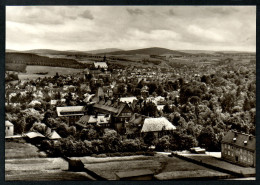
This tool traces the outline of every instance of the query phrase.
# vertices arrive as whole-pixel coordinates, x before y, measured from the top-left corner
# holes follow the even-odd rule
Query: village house
[[[76,122],[84,115],[86,111],[85,112],[85,107],[83,106],[68,106],[64,107],[56,107],[57,115],[60,117],[65,116],[63,117],[68,117],[69,119],[69,124],[72,124]]]
[[[111,116],[108,114],[99,114],[95,115],[85,115],[81,117],[79,121],[75,123],[75,125],[81,128],[85,128],[87,125],[91,125],[100,127],[105,128],[110,128],[111,124],[110,126],[111,120]]]
[[[94,112],[104,114],[110,114],[111,116],[111,123],[112,128],[113,128],[120,132],[124,132],[124,126],[125,122],[129,121],[129,120],[132,115],[132,110],[127,103],[120,102],[117,100],[110,100],[106,101],[103,99],[93,105]]]
[[[234,131],[228,131],[222,140],[221,149],[221,157],[225,160],[230,161],[230,162],[245,166],[250,166],[255,167],[256,165],[256,139],[254,136],[236,132]]]
[[[135,138],[140,136],[141,130],[143,126],[145,118],[148,118],[145,116],[140,114],[134,113],[131,117],[129,121],[125,123],[125,127],[126,131],[125,133],[128,137],[129,138]]]
[[[9,121],[5,121],[5,136],[13,136],[14,134],[14,125]]]
[[[150,132],[154,133],[154,134],[157,139],[170,132],[177,129],[176,128],[176,127],[164,117],[161,117],[157,118],[146,118],[144,121],[143,128],[142,126],[141,133],[144,134]]]

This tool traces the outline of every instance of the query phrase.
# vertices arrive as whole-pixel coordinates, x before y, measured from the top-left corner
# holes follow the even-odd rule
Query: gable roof
[[[110,115],[108,116],[107,116],[103,114],[99,114],[99,116],[98,114],[96,118],[94,115],[86,115],[80,118],[80,119],[76,124],[80,126],[84,127],[88,124],[94,123],[93,124],[97,123],[98,125],[101,124],[105,124],[110,122],[110,117],[111,119]]]
[[[229,131],[229,133],[228,131],[224,137],[223,136],[222,143],[226,143],[234,145],[238,147],[244,148],[249,150],[254,151],[256,150],[256,140],[255,136],[251,136],[247,134],[240,133],[232,131]]]
[[[93,107],[96,108],[112,113],[117,115],[118,116],[123,110],[127,105],[128,107],[127,103],[120,102],[116,101],[117,102],[111,103],[113,102],[109,100],[105,102],[103,99],[102,101],[98,101],[100,102],[94,104]]]
[[[134,113],[130,119],[129,118],[129,123],[136,125],[138,125],[142,123],[144,120],[145,118],[146,117],[140,114]]]
[[[144,116],[140,114],[134,113],[131,117],[128,123],[125,124],[126,130],[126,134],[139,134],[141,130],[144,123],[145,116]]]
[[[9,121],[5,121],[5,126],[13,126],[13,124]]]
[[[144,122],[141,132],[154,132],[166,130],[175,130],[176,128],[175,126],[164,117],[159,117],[161,118],[146,118],[144,121]]]
[[[33,138],[39,137],[44,138],[45,136],[38,132],[29,132],[25,134],[28,138],[32,139]]]
[[[104,105],[97,103],[92,106],[95,108],[96,108],[100,109],[105,110],[112,113],[117,113],[118,111],[119,110],[111,106]]]
[[[84,110],[85,110],[84,106],[68,106],[64,107],[56,107],[56,109],[58,116],[71,116],[80,115],[84,115]]]
[[[50,134],[51,135],[47,137],[50,139],[54,139],[52,140],[57,139],[61,139],[60,135],[55,131],[54,131]]]

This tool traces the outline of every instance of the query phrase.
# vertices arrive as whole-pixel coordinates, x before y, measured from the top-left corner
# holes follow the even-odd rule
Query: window
[[[228,151],[228,155],[230,155],[230,151]]]
[[[230,149],[230,145],[228,145],[228,149]]]
[[[231,156],[233,156],[233,152],[231,152]]]

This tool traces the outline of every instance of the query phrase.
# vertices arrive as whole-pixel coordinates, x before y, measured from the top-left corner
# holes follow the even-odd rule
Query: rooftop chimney
[[[236,138],[233,138],[233,142],[236,142]]]
[[[244,141],[244,145],[247,145],[247,141]]]

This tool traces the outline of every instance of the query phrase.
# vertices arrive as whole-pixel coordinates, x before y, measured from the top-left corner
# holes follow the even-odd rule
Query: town
[[[255,82],[255,62],[254,55],[248,54],[242,54],[232,58],[229,53],[227,55],[212,56],[216,58],[206,61],[202,58],[200,62],[182,64],[169,61],[185,56],[168,55],[167,59],[162,56],[150,55],[150,58],[158,58],[171,64],[168,68],[155,65],[123,65],[115,62],[115,57],[98,55],[84,68],[79,72],[71,74],[60,74],[56,72],[51,77],[48,72],[36,73],[41,77],[19,80],[19,72],[11,71],[6,71],[6,139],[7,143],[16,141],[30,143],[34,145],[47,156],[68,158],[70,169],[82,169],[74,166],[71,158],[88,156],[97,157],[108,157],[142,155],[147,156],[155,156],[156,152],[167,152],[174,156],[205,166],[201,161],[205,158],[206,167],[210,166],[215,170],[220,171],[221,175],[211,175],[215,177],[223,178],[238,177],[249,177],[255,174]],[[158,172],[149,169],[133,171],[132,173],[145,179],[154,178],[163,180],[178,179],[177,177],[165,177]],[[221,158],[222,165],[212,164],[212,155],[209,161],[205,152],[221,152]],[[205,155],[203,159],[197,159],[195,154],[188,156],[180,151],[188,151]],[[125,177],[127,173],[115,172],[117,179],[130,179],[134,177]],[[232,165],[232,169],[223,169],[227,164]],[[97,180],[105,176],[95,174]],[[188,58],[195,58],[191,54]],[[240,56],[240,60],[235,57]],[[236,170],[233,165],[237,165]],[[243,171],[242,176],[239,171]]]
[[[5,123],[5,181],[128,181],[146,180],[148,184],[154,181],[193,181],[256,180],[256,139],[257,135],[256,100],[257,33],[256,6],[247,6],[252,3],[241,4],[212,6],[208,3],[198,2],[198,6],[193,6],[194,1],[192,6],[178,4],[165,6],[159,3],[139,6],[132,4],[111,6],[108,1],[104,5],[79,5],[75,2],[68,5],[50,6],[42,2],[27,6],[26,1],[20,6],[12,4],[5,7],[5,49],[1,68],[5,70],[5,81],[2,85],[5,105],[2,113]]]

